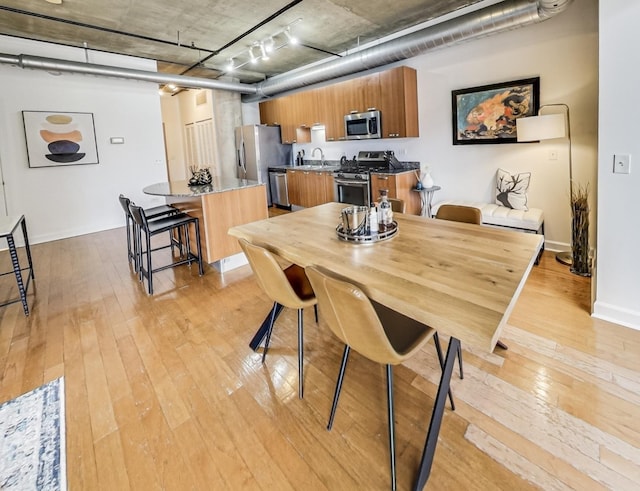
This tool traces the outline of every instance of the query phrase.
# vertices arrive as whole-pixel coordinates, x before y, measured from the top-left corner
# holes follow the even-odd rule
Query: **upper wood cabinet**
[[[381,112],[383,138],[414,137],[419,137],[417,94],[417,78],[415,70],[408,67],[399,67],[379,73],[380,79],[380,104],[379,108]]]
[[[325,125],[325,137],[327,141],[337,141],[345,139],[344,132],[344,113],[337,109],[337,100],[338,84],[312,90],[316,94],[317,114],[317,123]]]
[[[260,103],[260,115],[262,124],[280,124],[282,129],[282,142],[287,143],[310,142],[310,127],[315,124],[324,124],[327,141],[344,140],[344,116],[352,112],[362,112],[372,109],[379,109],[381,113],[383,138],[412,137],[419,137],[417,99],[417,84],[416,71],[408,67],[398,67],[393,69],[349,80],[328,86],[266,101]]]

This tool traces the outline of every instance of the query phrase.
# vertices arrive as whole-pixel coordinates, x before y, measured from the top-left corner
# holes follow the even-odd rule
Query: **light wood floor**
[[[325,327],[315,325],[312,309],[305,313],[305,400],[297,398],[296,312],[285,311],[279,319],[265,365],[247,343],[271,305],[254,281],[248,265],[221,276],[210,268],[202,279],[186,266],[156,274],[156,294],[149,298],[126,262],[124,228],[115,230],[32,246],[37,281],[29,296],[33,314],[26,319],[19,303],[0,309],[0,403],[58,377],[65,376],[66,402],[67,471],[70,490],[232,489],[299,490],[383,490],[389,487],[384,369],[352,353],[333,431],[325,429],[342,348]],[[559,490],[638,489],[640,474],[640,333],[589,318],[589,279],[573,276],[547,252],[531,274],[502,339],[510,349],[489,354],[464,349],[465,379],[452,378],[457,411],[446,410],[428,490]],[[432,344],[395,372],[399,490],[410,489],[422,448],[439,373]],[[0,302],[15,294],[11,275],[0,278]],[[2,270],[10,269],[6,252],[0,254]]]

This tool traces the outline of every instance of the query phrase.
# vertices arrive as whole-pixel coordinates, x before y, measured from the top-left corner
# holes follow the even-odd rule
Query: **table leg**
[[[433,461],[447,397],[450,386],[450,381],[459,347],[461,342],[456,338],[451,336],[437,393],[425,444],[418,472],[417,479],[413,487],[414,491],[421,491],[424,487],[429,477]]]
[[[434,191],[428,191],[427,194],[426,199],[427,203],[426,207],[427,211],[427,216],[432,219],[432,202]]]
[[[276,320],[283,308],[283,305],[276,303],[272,309],[271,309],[252,339],[249,344],[250,348],[255,352],[258,348],[267,334],[269,327],[271,323],[271,318],[273,314],[273,323]]]
[[[29,312],[25,288],[23,281],[20,267],[13,237],[12,235],[9,235],[6,237],[10,254],[12,264],[17,283],[18,288],[20,297],[25,315],[28,316]]]

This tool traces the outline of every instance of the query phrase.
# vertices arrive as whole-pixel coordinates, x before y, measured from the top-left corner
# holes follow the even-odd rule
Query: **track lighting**
[[[264,43],[267,53],[272,53],[274,50],[274,41],[273,36],[270,36]]]
[[[244,51],[228,59],[228,63],[225,66],[226,71],[230,72],[241,68],[250,63],[255,65],[260,60],[269,61],[271,54],[288,45],[296,45],[300,41],[293,35],[291,30],[292,26],[301,21],[303,19],[299,18],[289,24],[279,31],[261,40],[255,42]]]
[[[260,45],[262,55],[261,58],[262,60],[267,61],[269,60],[269,57],[267,53],[266,47],[264,42],[261,42]]]
[[[287,26],[286,30],[284,32],[285,36],[286,36],[289,43],[289,44],[294,45],[298,44],[298,39],[294,36],[291,33],[290,26]]]

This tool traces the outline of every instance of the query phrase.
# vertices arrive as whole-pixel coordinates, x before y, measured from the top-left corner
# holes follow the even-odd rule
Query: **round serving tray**
[[[398,232],[398,226],[397,222],[393,221],[389,230],[382,232],[371,234],[356,235],[345,233],[341,224],[336,227],[336,233],[339,239],[344,241],[356,243],[374,243],[393,238]]]

